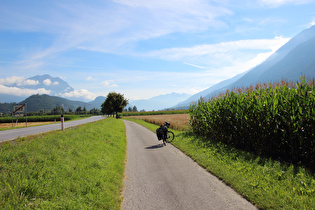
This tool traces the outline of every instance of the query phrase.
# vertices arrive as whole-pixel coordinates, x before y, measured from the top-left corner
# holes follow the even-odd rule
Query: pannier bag
[[[158,140],[162,140],[164,136],[165,140],[166,138],[167,132],[168,130],[166,126],[159,126],[161,127],[157,129],[156,132],[158,139]]]
[[[156,128],[156,133],[158,140],[162,140],[163,139],[164,131],[162,130],[165,130],[161,127],[157,129]]]

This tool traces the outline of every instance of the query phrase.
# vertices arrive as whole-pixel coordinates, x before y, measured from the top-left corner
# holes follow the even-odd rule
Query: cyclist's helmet
[[[170,126],[170,123],[169,122],[165,122],[164,125],[168,127]]]

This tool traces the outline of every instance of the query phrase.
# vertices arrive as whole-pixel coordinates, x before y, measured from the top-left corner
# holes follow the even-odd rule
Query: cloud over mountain
[[[1,103],[6,102],[18,102],[25,98],[35,94],[48,94],[48,95],[64,97],[70,99],[77,100],[90,101],[95,99],[96,95],[85,89],[75,90],[65,81],[58,77],[52,77],[46,74],[47,75],[38,75],[27,79],[23,77],[14,77],[4,78],[0,79],[0,89]]]

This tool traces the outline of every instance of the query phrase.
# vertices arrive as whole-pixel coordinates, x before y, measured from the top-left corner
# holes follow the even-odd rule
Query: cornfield
[[[301,81],[295,83],[283,81],[278,83],[258,84],[254,87],[244,88],[240,88],[211,99],[207,101],[200,99],[197,104],[191,104],[190,109],[191,125],[194,132],[220,142],[261,155],[296,164],[301,164],[314,169],[315,167],[315,93],[314,91],[315,83],[314,79],[307,83],[304,77],[301,77]]]

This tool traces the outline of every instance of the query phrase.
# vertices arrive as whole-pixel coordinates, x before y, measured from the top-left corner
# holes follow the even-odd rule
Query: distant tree
[[[56,106],[51,112],[51,114],[56,115],[60,115],[64,113],[64,109],[62,107],[58,106]]]
[[[138,112],[137,107],[135,105],[132,110],[134,112]]]
[[[81,114],[82,110],[82,107],[80,106],[76,109],[75,114]]]
[[[111,115],[112,114],[116,114],[116,117],[118,117],[117,113],[123,111],[124,107],[126,107],[128,103],[128,99],[125,99],[123,94],[118,93],[114,92],[110,92],[107,96],[105,102],[101,105],[102,109],[101,110],[103,114]]]
[[[86,107],[84,107],[82,112],[84,112],[82,113],[86,115],[87,114],[87,110]]]
[[[93,115],[101,115],[102,114],[100,110],[95,108],[92,109],[88,112]]]
[[[45,115],[45,113],[46,113],[44,109],[41,109],[39,113],[39,115],[42,115],[40,116]]]
[[[132,108],[130,107],[128,107],[128,112],[132,112]]]

